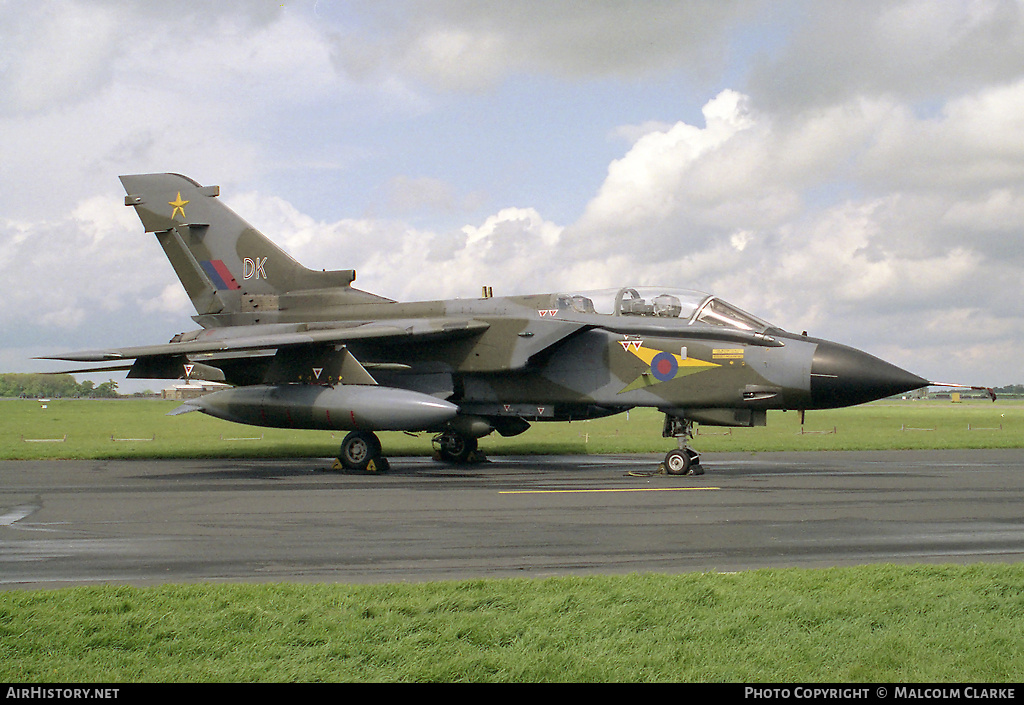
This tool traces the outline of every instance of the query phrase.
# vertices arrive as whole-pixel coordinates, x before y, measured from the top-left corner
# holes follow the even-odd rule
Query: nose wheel
[[[673,450],[667,453],[663,462],[665,473],[671,475],[700,475],[705,472],[699,463],[699,454],[691,448],[682,448]]]
[[[679,447],[668,452],[658,469],[666,474],[681,476],[689,475],[694,476],[704,474],[704,470],[699,461],[700,457],[698,453],[687,445],[687,441],[692,438],[692,421],[665,414],[663,437],[675,437]]]

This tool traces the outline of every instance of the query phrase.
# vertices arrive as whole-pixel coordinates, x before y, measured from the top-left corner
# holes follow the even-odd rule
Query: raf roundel
[[[663,382],[674,379],[679,369],[679,365],[674,355],[667,352],[660,352],[651,360],[651,371],[655,378]]]

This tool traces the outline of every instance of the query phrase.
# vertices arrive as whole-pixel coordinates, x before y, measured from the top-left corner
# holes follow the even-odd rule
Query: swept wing
[[[287,347],[320,344],[343,344],[356,341],[418,339],[451,339],[479,334],[490,328],[488,323],[476,320],[414,319],[367,323],[346,327],[311,329],[306,324],[284,327],[294,329],[283,331],[274,329],[261,331],[254,330],[257,326],[241,329],[212,329],[200,332],[195,339],[183,340],[164,344],[69,352],[38,358],[82,362],[100,362],[209,353],[224,353],[279,349]]]

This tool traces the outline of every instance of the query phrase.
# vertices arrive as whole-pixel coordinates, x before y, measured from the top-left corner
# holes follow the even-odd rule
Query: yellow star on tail
[[[184,199],[183,201],[179,190],[175,201],[168,202],[168,204],[174,207],[172,214],[172,220],[180,210],[183,219],[185,218],[184,207],[190,202]]]

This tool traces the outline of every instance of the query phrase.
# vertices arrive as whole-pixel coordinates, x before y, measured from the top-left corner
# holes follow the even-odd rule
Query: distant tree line
[[[1024,394],[1024,385],[1020,384],[1015,384],[1002,387],[997,387],[992,390],[997,394]]]
[[[92,381],[76,382],[73,376],[66,374],[55,375],[36,373],[0,373],[0,397],[58,398],[78,397],[109,398],[118,397],[117,383],[113,379],[95,386]]]

